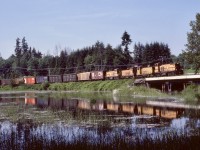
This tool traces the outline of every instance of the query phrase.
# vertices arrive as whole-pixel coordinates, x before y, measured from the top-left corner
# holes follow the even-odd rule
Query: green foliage
[[[198,102],[200,102],[200,86],[193,84],[190,85],[185,88],[187,89],[185,89],[181,92],[182,96],[183,97],[185,101]]]
[[[43,55],[38,51],[34,48],[29,47],[28,43],[24,36],[21,41],[18,37],[16,40],[15,55],[12,55],[9,59],[5,60],[1,59],[0,62],[0,76],[3,78],[13,78],[31,75],[34,76],[44,76],[56,74],[65,74],[96,70],[110,70],[118,68],[120,69],[124,69],[132,67],[133,59],[130,54],[128,46],[130,45],[132,41],[129,34],[125,31],[121,37],[122,41],[115,49],[109,43],[106,47],[103,42],[98,41],[92,45],[84,48],[75,50],[68,54],[67,49],[59,49],[60,53],[59,56],[57,48],[57,55],[55,56],[49,54]],[[151,44],[147,44],[144,46],[141,44],[135,45],[134,51],[135,59],[134,57],[136,63],[141,63],[151,61],[162,58],[170,58],[170,51],[167,45],[158,43]]]
[[[50,85],[48,89],[50,90],[54,90],[59,91],[59,90],[74,91],[111,91],[115,89],[117,89],[123,86],[128,85],[128,83],[132,80],[128,79],[123,79],[125,80],[115,80],[99,81],[93,81],[77,82],[61,83],[56,83],[50,84]]]
[[[146,86],[134,86],[130,87],[130,86],[128,87],[124,86],[124,87],[120,89],[119,94],[122,95],[122,94],[125,95],[130,95],[130,94],[132,95],[139,96],[158,97],[167,97],[168,95],[159,91],[159,90],[151,88],[147,88]]]
[[[191,21],[190,23],[191,29],[191,33],[190,31],[187,35],[188,44],[187,42],[185,51],[183,51],[184,57],[185,55],[185,61],[186,59],[187,63],[191,64],[193,69],[195,70],[195,73],[199,73],[198,72],[200,68],[200,13],[197,13],[196,15],[196,19],[195,21]]]
[[[144,45],[140,43],[136,44],[135,43],[134,50],[134,62],[137,63],[158,63],[156,62],[164,63],[168,63],[172,61],[171,57],[171,53],[169,48],[167,44],[155,42],[153,43],[152,43]]]
[[[121,45],[125,47],[124,50],[124,54],[127,59],[126,64],[132,63],[132,57],[130,55],[129,48],[128,47],[131,43],[132,41],[129,34],[125,31],[123,34],[121,40],[122,38],[122,42]]]
[[[41,90],[47,90],[50,85],[48,82],[44,82],[46,83],[42,83],[41,86]]]

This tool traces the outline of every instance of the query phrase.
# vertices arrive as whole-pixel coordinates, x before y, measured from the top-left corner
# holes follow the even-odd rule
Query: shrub
[[[41,90],[47,90],[50,85],[48,82],[44,82],[46,83],[42,83],[41,86]]]
[[[181,93],[183,97],[186,101],[199,101],[200,99],[200,91],[198,90],[200,90],[198,85],[192,84],[188,86],[187,85],[186,89],[184,89]]]

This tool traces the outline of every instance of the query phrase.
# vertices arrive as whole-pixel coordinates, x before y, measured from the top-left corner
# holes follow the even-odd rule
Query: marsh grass
[[[141,130],[136,130],[132,135],[126,133],[132,132],[128,130],[124,130],[124,132],[115,132],[106,128],[102,127],[94,128],[93,129],[87,128],[79,128],[78,132],[72,128],[69,132],[64,132],[58,127],[47,127],[48,131],[44,130],[45,128],[37,125],[31,124],[27,124],[25,125],[18,123],[16,128],[12,127],[9,132],[0,132],[0,144],[1,150],[5,150],[9,149],[16,150],[20,149],[21,150],[30,149],[34,150],[47,149],[84,149],[88,150],[93,149],[103,150],[112,149],[118,150],[125,149],[129,150],[130,149],[162,149],[166,150],[171,149],[199,149],[200,135],[199,129],[195,135],[189,136],[184,131],[180,136],[175,132],[169,132],[163,135],[158,135],[154,137],[149,136],[148,130],[145,131],[141,137]]]
[[[23,123],[30,122],[39,124],[48,123],[52,123],[61,122],[67,125],[76,124],[80,124],[84,125],[86,124],[95,125],[98,123],[104,122],[106,117],[103,114],[102,116],[103,112],[98,112],[79,110],[74,109],[70,110],[69,109],[53,108],[48,108],[50,107],[44,108],[35,108],[34,106],[28,105],[16,105],[12,104],[14,105],[1,105],[0,114],[0,120],[8,120],[14,123],[19,122]]]

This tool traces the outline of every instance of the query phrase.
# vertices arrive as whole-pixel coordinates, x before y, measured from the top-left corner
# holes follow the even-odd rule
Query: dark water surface
[[[87,93],[86,95],[65,93],[30,93],[0,94],[0,149],[70,149],[154,149],[184,149],[198,149],[200,144],[200,106],[198,103],[192,104],[188,104],[173,99],[125,98],[108,97],[97,93]]]

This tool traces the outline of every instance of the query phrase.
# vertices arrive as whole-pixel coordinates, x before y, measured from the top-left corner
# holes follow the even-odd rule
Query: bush
[[[43,83],[41,85],[41,90],[47,90],[49,88],[50,84],[47,82]]]
[[[200,89],[198,85],[192,84],[188,86],[187,85],[186,89],[183,90],[182,93],[181,93],[184,99],[184,100],[189,101],[199,101],[200,99]]]

